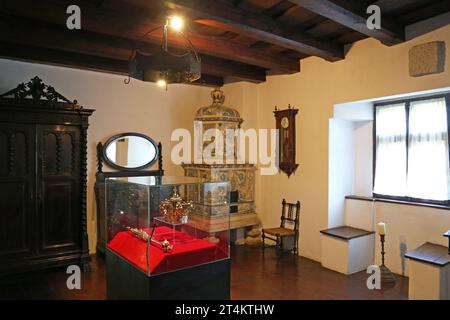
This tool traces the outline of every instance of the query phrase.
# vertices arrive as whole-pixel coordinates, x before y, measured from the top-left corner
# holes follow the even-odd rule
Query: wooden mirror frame
[[[114,169],[121,171],[125,171],[130,172],[142,170],[151,166],[155,163],[159,157],[160,152],[158,146],[153,139],[144,134],[133,132],[124,132],[126,133],[121,133],[113,136],[108,139],[102,147],[101,153],[102,159],[108,166]],[[121,166],[111,161],[108,157],[106,151],[109,145],[110,145],[115,141],[120,140],[118,139],[129,136],[134,136],[142,138],[150,142],[154,146],[155,150],[155,157],[145,164],[141,166],[135,167],[127,167]]]
[[[155,176],[157,182],[159,182],[164,174],[162,156],[162,143],[155,144],[157,147],[157,153],[154,160],[152,160],[149,164],[136,168],[126,168],[115,165],[111,166],[110,162],[106,161],[105,150],[109,143],[121,136],[132,134],[130,133],[120,133],[122,134],[115,135],[107,140],[104,146],[100,141],[97,145],[97,166],[96,181],[94,187],[97,215],[97,252],[105,253],[106,247],[106,237],[107,237],[105,225],[106,221],[105,208],[105,179],[112,177],[127,177],[150,176]],[[103,164],[104,162],[110,167],[117,170],[115,171],[103,171]],[[157,159],[157,169],[153,170],[144,170],[154,164]],[[146,137],[147,136],[137,133],[133,133],[134,135]],[[151,141],[155,142],[151,138],[147,137]]]

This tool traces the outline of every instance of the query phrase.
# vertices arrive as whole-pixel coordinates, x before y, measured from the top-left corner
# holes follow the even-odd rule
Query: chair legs
[[[265,248],[265,236],[264,229],[262,229],[262,249],[264,252]]]
[[[275,248],[276,246],[277,248],[277,250],[280,246],[280,240],[279,236],[276,236],[276,239],[273,238],[265,235],[264,229],[263,228],[261,236],[262,238],[262,250],[264,251],[266,247],[265,242],[266,238],[268,238],[276,242]]]
[[[298,233],[296,233],[294,237],[294,241],[293,252],[295,255],[298,255]]]
[[[264,251],[266,247],[265,242],[266,238],[268,238],[275,241],[276,244],[275,245],[277,252],[280,253],[283,251],[283,237],[277,234],[276,237],[277,238],[273,238],[266,236],[264,230],[262,230],[262,235],[261,233],[262,241],[262,250]],[[294,243],[293,247],[290,251],[295,254],[298,255],[298,235],[297,233],[294,237]]]
[[[279,251],[280,252],[284,251],[283,250],[283,237],[280,237],[279,235],[275,236],[277,237],[277,248]]]

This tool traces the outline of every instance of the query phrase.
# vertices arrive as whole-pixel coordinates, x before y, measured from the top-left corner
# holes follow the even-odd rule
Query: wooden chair
[[[267,238],[276,242],[276,247],[281,251],[283,247],[283,238],[289,236],[294,237],[294,246],[292,250],[293,254],[298,254],[298,246],[299,228],[300,206],[300,202],[295,203],[287,203],[285,199],[283,199],[282,204],[281,224],[279,228],[274,228],[262,229],[262,237],[263,243],[262,248],[265,249],[265,239]],[[294,225],[292,229],[286,228],[286,224]]]

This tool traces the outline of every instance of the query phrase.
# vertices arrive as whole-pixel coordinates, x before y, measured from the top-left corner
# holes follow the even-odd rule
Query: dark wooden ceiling
[[[344,45],[369,37],[377,39],[386,45],[394,45],[404,41],[405,26],[445,13],[450,11],[450,0],[258,0],[80,0],[2,0],[0,6],[0,56],[11,58],[118,73],[127,74],[128,60],[133,49],[137,48],[147,52],[155,51],[161,43],[162,32],[157,30],[143,37],[149,30],[163,24],[168,15],[179,14],[187,21],[185,32],[202,57],[202,78],[198,83],[209,85],[222,85],[225,79],[264,82],[267,74],[288,74],[300,71],[300,60],[313,55],[332,61],[337,61],[345,58]],[[366,9],[369,4],[379,4],[382,14],[382,30],[369,30],[365,25]],[[81,30],[66,29],[67,7],[75,3],[81,7]],[[186,45],[184,39],[171,34],[168,44],[174,48],[182,48]]]

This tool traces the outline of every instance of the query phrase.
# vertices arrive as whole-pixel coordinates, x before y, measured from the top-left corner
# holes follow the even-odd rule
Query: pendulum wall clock
[[[294,109],[288,104],[288,109],[282,110],[278,110],[276,106],[274,113],[276,121],[276,129],[278,129],[279,135],[278,160],[280,170],[287,174],[288,177],[295,172],[298,166],[295,162],[296,162],[296,134],[295,119],[298,109]]]

